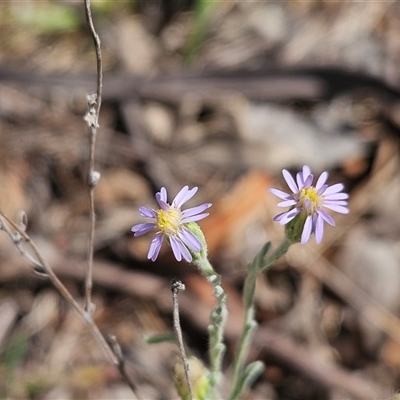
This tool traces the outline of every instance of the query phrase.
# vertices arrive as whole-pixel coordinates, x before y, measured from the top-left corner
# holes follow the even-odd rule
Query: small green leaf
[[[233,398],[237,399],[243,392],[248,389],[257,378],[261,375],[265,368],[263,362],[259,361],[255,361],[247,366],[239,383],[236,387],[235,395]]]

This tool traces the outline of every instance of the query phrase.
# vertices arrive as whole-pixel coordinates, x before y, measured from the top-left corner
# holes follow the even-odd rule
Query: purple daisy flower
[[[141,236],[156,228],[157,231],[151,243],[147,257],[153,261],[157,259],[165,236],[171,245],[173,253],[177,261],[181,261],[183,257],[188,262],[193,261],[189,249],[194,252],[199,252],[203,246],[201,242],[191,230],[187,226],[188,223],[198,221],[208,216],[210,213],[202,213],[211,206],[211,203],[205,203],[201,205],[181,211],[182,205],[192,198],[198,190],[197,186],[191,189],[187,186],[184,186],[175,197],[171,205],[167,203],[167,191],[163,186],[155,197],[161,209],[156,210],[143,206],[139,208],[140,215],[144,217],[152,218],[153,222],[135,225],[131,229],[135,236]]]
[[[322,207],[344,214],[349,213],[347,200],[349,196],[347,193],[343,193],[344,185],[340,183],[330,186],[326,184],[328,177],[328,172],[323,172],[318,179],[314,187],[312,184],[314,178],[309,166],[303,166],[302,172],[297,173],[295,181],[289,172],[285,168],[282,172],[284,178],[292,193],[288,194],[278,189],[272,188],[268,191],[284,201],[278,203],[278,207],[290,207],[289,210],[279,214],[274,217],[274,221],[279,221],[282,226],[288,223],[301,213],[306,217],[301,235],[301,243],[306,245],[312,233],[314,233],[317,245],[322,241],[324,230],[324,222],[327,222],[331,227],[335,225],[334,220]]]

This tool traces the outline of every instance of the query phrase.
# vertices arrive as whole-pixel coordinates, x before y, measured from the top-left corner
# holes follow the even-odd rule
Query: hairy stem
[[[243,292],[243,301],[245,309],[245,315],[243,328],[242,332],[235,355],[233,366],[232,385],[232,389],[229,398],[231,400],[236,400],[245,388],[243,384],[243,379],[247,379],[244,375],[246,357],[247,357],[252,337],[257,325],[255,318],[255,304],[254,300],[255,294],[256,280],[258,273],[266,269],[285,254],[288,250],[291,244],[286,238],[272,253],[269,257],[265,257],[270,248],[271,242],[266,243],[249,266],[248,273],[245,280]]]
[[[209,381],[211,390],[214,391],[214,395],[218,397],[215,391],[217,386],[221,383],[222,377],[222,362],[226,347],[224,343],[224,330],[228,314],[227,305],[227,297],[221,283],[221,276],[215,272],[207,257],[203,258],[197,258],[193,260],[193,263],[197,265],[200,271],[212,285],[214,290],[214,295],[217,301],[217,305],[211,315],[211,323],[208,329],[209,331],[209,340],[210,368],[211,372]]]

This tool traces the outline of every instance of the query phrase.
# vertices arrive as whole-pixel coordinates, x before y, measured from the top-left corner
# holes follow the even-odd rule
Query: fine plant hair
[[[14,222],[0,210],[0,229],[6,233],[21,254],[32,266],[35,272],[48,278],[58,292],[79,315],[88,327],[99,346],[103,349],[106,357],[117,369],[126,383],[138,399],[142,399],[136,389],[136,385],[126,371],[124,358],[120,347],[115,336],[111,334],[106,340],[93,319],[95,306],[92,302],[92,291],[93,281],[92,277],[94,245],[95,223],[96,218],[94,204],[94,189],[100,178],[100,173],[95,170],[95,148],[102,97],[102,86],[103,78],[102,65],[101,42],[93,23],[90,0],[83,0],[87,25],[94,44],[96,58],[97,72],[96,92],[87,95],[88,111],[84,117],[89,129],[88,169],[87,182],[89,202],[89,225],[87,255],[87,262],[85,270],[85,287],[84,306],[82,307],[58,278],[38,247],[26,231],[28,220],[24,212],[20,212],[18,223]]]

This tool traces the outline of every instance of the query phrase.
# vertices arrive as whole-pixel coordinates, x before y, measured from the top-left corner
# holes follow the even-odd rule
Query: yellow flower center
[[[311,188],[305,188],[301,189],[301,190],[298,197],[299,197],[299,202],[297,206],[307,211],[309,215],[311,215],[315,213],[317,209],[321,207],[323,203],[324,198],[318,194],[317,190],[313,187],[309,187]]]
[[[182,225],[181,220],[181,212],[179,209],[171,208],[167,210],[161,209],[157,211],[157,216],[155,222],[160,231],[169,236],[176,234],[180,226]]]

